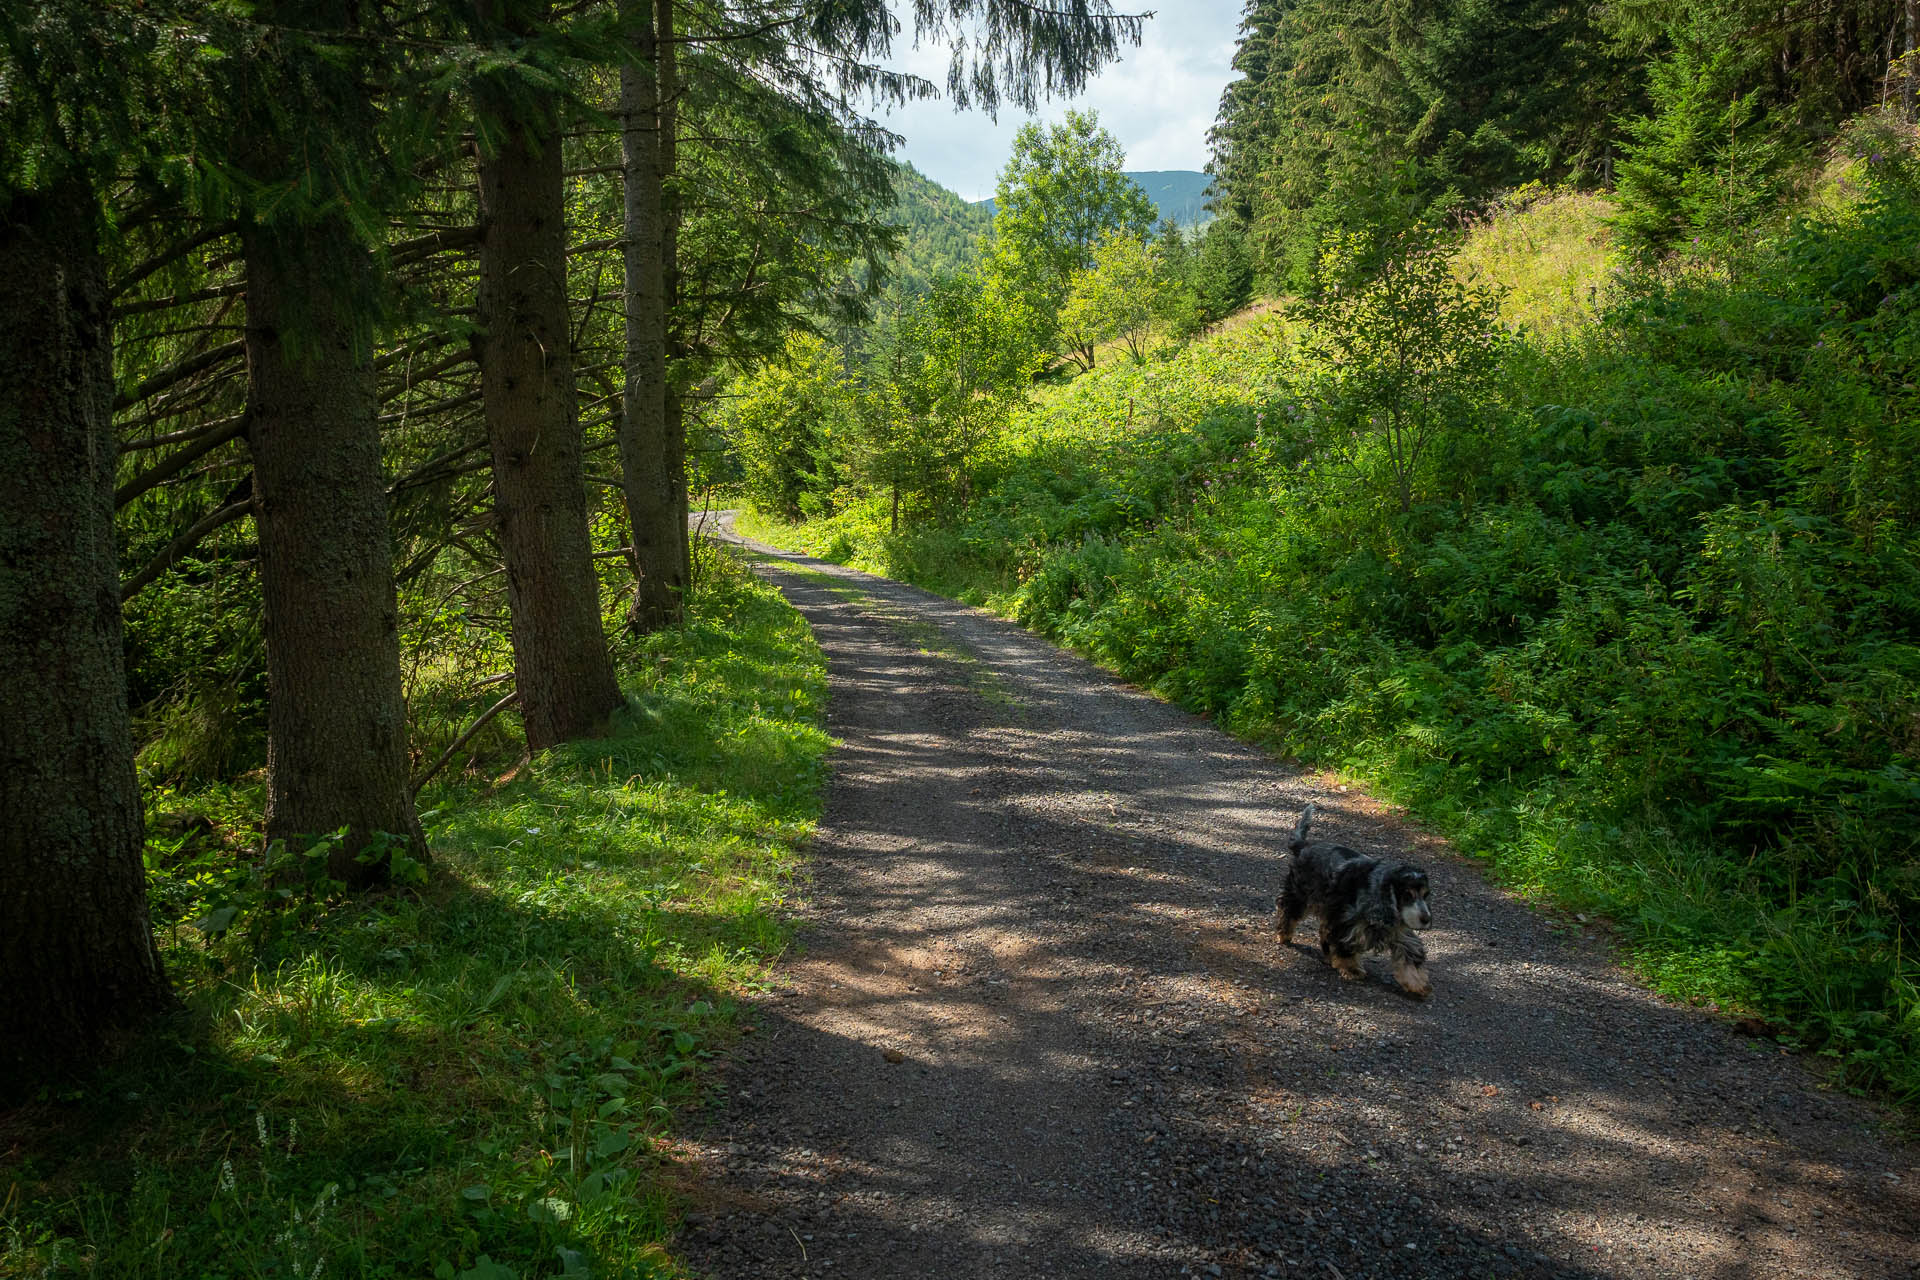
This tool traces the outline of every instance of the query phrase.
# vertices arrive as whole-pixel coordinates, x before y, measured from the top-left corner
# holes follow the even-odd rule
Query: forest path
[[[808,620],[829,658],[833,774],[813,853],[802,944],[725,1073],[730,1096],[686,1145],[691,1212],[679,1246],[695,1273],[716,1277],[1078,1277],[1271,1276],[1890,1277],[1920,1274],[1920,1168],[1868,1105],[1820,1090],[1802,1063],[1639,989],[1593,941],[1509,898],[1443,846],[1362,797],[1290,768],[1015,627],[924,591],[740,540]],[[1308,941],[1282,948],[1269,927],[1285,832],[1309,798],[1323,808],[1317,835],[1418,856],[1433,873],[1432,1002],[1405,999],[1375,957],[1366,983],[1342,983]]]

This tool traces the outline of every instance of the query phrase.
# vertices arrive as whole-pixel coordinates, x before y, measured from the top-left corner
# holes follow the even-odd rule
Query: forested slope
[[[900,248],[887,265],[891,289],[901,298],[924,295],[938,278],[957,274],[973,264],[979,255],[981,240],[991,232],[992,216],[919,173],[911,164],[899,165],[895,178],[896,203],[893,212],[902,230]]]
[[[1153,206],[1156,220],[1169,221],[1186,228],[1199,228],[1209,219],[1208,195],[1212,179],[1206,173],[1188,170],[1158,170],[1154,171],[1123,171],[1123,176],[1140,189]],[[971,205],[990,219],[998,207],[996,198],[990,197]]]

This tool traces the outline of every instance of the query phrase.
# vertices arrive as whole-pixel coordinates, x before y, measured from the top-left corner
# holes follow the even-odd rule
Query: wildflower
[[[297,1119],[290,1118],[287,1132],[286,1145],[287,1154],[291,1155],[295,1152],[297,1141]]]
[[[527,834],[536,836],[540,834],[542,828],[538,827],[530,827],[525,829]]]
[[[236,1181],[232,1164],[230,1159],[223,1159],[221,1163],[220,1186],[229,1193],[234,1193],[236,1189]]]
[[[316,1228],[324,1221],[328,1210],[337,1199],[338,1183],[329,1183],[315,1200],[309,1215],[312,1226]]]
[[[268,1137],[267,1124],[263,1113],[256,1113],[255,1120],[256,1133],[258,1144],[264,1152],[268,1145]]]

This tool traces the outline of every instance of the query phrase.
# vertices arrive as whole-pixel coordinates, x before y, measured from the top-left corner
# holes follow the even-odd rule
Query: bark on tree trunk
[[[347,838],[330,854],[329,874],[358,887],[385,879],[389,864],[358,860],[375,832],[406,838],[413,856],[425,858],[426,844],[408,785],[407,739],[386,491],[370,336],[356,322],[370,287],[371,260],[342,221],[282,230],[249,224],[241,232],[247,271],[248,444],[253,458],[269,680],[267,837],[290,841],[347,828]]]
[[[477,301],[484,414],[492,453],[495,517],[507,573],[517,687],[528,744],[533,751],[601,731],[621,699],[601,624],[599,595],[589,534],[566,285],[564,186],[557,102],[551,94],[523,87],[516,96],[500,86],[480,90],[478,108],[498,132],[499,141],[480,153],[479,184],[482,233]]]
[[[659,141],[663,191],[662,243],[670,358],[678,353],[672,347],[672,314],[680,299],[681,276],[678,248],[682,217],[682,202],[678,187],[672,180],[677,168],[678,106],[682,90],[678,72],[675,0],[654,0],[658,32]],[[685,516],[689,491],[686,458],[685,400],[669,375],[666,399],[666,433],[668,473],[672,486],[671,500],[679,517],[676,524],[679,575],[682,581],[692,582],[691,535]]]
[[[685,528],[684,502],[677,502],[669,442],[667,360],[666,205],[662,147],[656,6],[667,0],[629,0],[624,15],[636,27],[640,65],[622,67],[621,80],[625,233],[625,380],[620,450],[625,495],[633,536],[636,588],[629,624],[643,634],[675,625],[682,619],[687,585],[678,548]]]
[[[7,382],[0,399],[0,671],[0,919],[0,1099],[17,1096],[42,1079],[87,1067],[116,1037],[173,1003],[150,930],[142,857],[142,812],[134,768],[123,664],[118,572],[113,537],[115,458],[110,323],[91,192],[78,182],[41,196],[17,197],[0,212],[0,358]]]

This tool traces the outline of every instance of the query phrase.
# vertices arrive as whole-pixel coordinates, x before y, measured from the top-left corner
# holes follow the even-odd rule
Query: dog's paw
[[[1424,968],[1416,965],[1401,964],[1396,966],[1395,977],[1400,987],[1410,996],[1419,1000],[1429,999],[1432,994],[1432,984],[1429,976]]]

